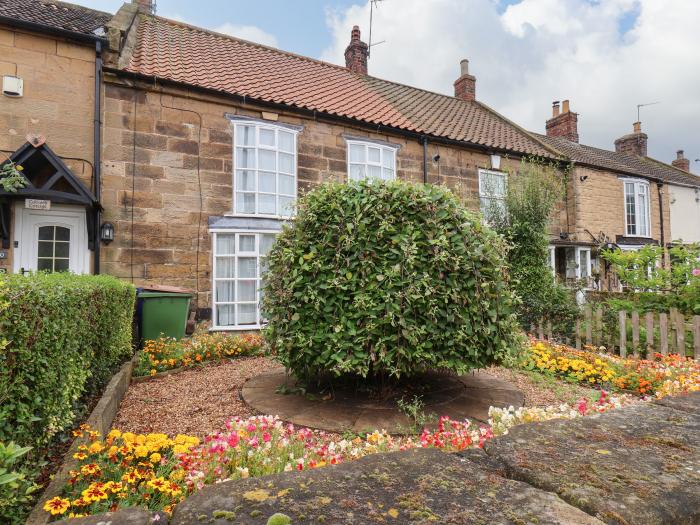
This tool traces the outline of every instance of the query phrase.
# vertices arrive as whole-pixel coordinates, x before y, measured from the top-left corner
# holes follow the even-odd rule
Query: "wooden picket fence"
[[[666,313],[646,313],[641,317],[639,312],[633,311],[604,312],[602,306],[594,309],[589,304],[583,308],[583,317],[576,321],[575,334],[553,334],[552,322],[543,320],[536,325],[531,326],[531,333],[540,339],[573,344],[578,350],[584,345],[599,347],[604,346],[607,351],[618,354],[623,357],[645,357],[657,352],[666,355],[670,353],[685,353],[686,356],[700,359],[700,315],[686,317],[675,308]]]

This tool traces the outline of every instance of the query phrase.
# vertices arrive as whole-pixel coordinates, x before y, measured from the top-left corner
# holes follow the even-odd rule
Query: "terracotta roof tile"
[[[157,17],[142,16],[138,25],[136,46],[124,70],[218,91],[359,120],[364,122],[476,144],[499,150],[553,157],[552,151],[524,131],[478,102],[469,102],[368,76],[357,75],[345,68]]]
[[[94,34],[94,31],[104,26],[112,18],[111,14],[64,2],[52,0],[0,0],[0,17],[43,25],[48,27],[86,34]]]
[[[551,137],[532,133],[535,137],[546,143],[573,161],[642,177],[662,180],[671,183],[700,187],[700,177],[678,169],[670,165],[649,157],[641,157],[619,153],[573,142],[561,137]]]

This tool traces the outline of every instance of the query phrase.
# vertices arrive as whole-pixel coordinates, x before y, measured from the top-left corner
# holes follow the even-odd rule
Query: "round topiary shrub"
[[[512,296],[508,286],[504,255],[505,247],[499,236],[482,224],[478,216],[466,210],[449,190],[440,187],[392,181],[324,185],[299,200],[297,218],[281,232],[268,256],[262,309],[268,321],[265,336],[281,362],[303,380],[323,373],[400,378],[431,369],[445,369],[460,373],[499,362],[516,340]]]

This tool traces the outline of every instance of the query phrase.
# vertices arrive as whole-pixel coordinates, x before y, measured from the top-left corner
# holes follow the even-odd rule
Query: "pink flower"
[[[692,270],[692,275],[696,277],[700,276],[700,268],[696,268]]]
[[[249,441],[248,440],[248,445],[254,448],[256,448],[257,447],[259,443],[258,438],[259,437],[255,436]]]
[[[264,442],[267,443],[271,440],[271,436],[268,432],[264,432],[262,437]]]
[[[239,441],[239,437],[237,433],[231,433],[228,438],[227,441],[227,445],[228,443],[229,447],[234,448],[238,445]]]
[[[585,398],[581,398],[578,402],[577,405],[577,409],[581,415],[585,415],[587,410],[587,401]]]

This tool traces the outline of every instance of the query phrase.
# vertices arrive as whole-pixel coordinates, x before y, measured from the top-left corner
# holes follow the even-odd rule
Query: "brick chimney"
[[[563,100],[561,110],[559,101],[554,101],[552,108],[552,117],[546,121],[546,135],[553,137],[562,137],[570,141],[578,143],[579,137],[577,127],[578,114],[570,111],[570,105],[569,100]]]
[[[132,0],[132,3],[137,4],[139,12],[149,14],[155,14],[155,2],[152,0]]]
[[[460,61],[460,69],[461,75],[454,83],[454,97],[464,100],[471,101],[475,100],[475,87],[476,79],[473,75],[469,74],[469,62],[466,58]]]
[[[678,150],[676,159],[672,161],[672,165],[678,169],[688,172],[690,171],[690,163],[689,159],[685,158],[683,150]]]
[[[360,31],[359,26],[355,25],[351,32],[351,40],[345,51],[345,55],[346,67],[353,72],[362,75],[367,75],[368,71],[368,64],[369,48],[367,44],[361,41],[360,36]]]
[[[615,140],[615,148],[616,152],[630,155],[641,156],[647,156],[647,142],[648,136],[641,131],[641,122],[638,121],[633,124],[633,133],[626,135]]]

